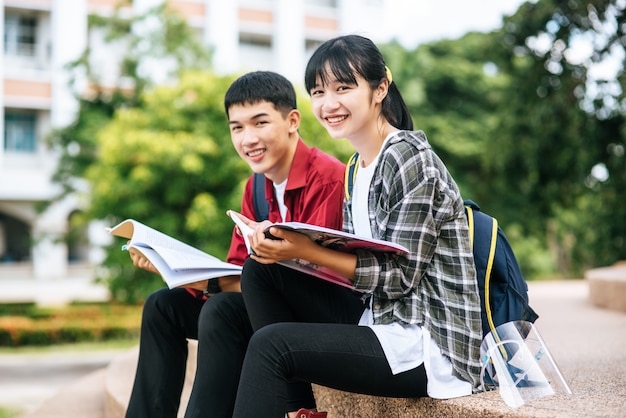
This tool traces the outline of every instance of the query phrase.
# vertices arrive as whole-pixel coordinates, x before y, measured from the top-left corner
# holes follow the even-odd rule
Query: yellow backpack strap
[[[359,154],[355,152],[350,158],[346,167],[345,176],[344,187],[345,191],[344,196],[347,201],[351,196],[354,183],[356,179],[357,169],[358,171],[358,166]]]
[[[495,327],[493,321],[490,303],[490,293],[489,295],[491,272],[492,272],[495,255],[497,237],[498,229],[498,223],[496,219],[492,217],[492,230],[490,247],[488,260],[485,275],[485,307],[490,329],[495,332]]]
[[[501,339],[496,331],[492,315],[490,300],[490,282],[495,256],[498,227],[498,223],[496,219],[492,217],[492,228],[490,248],[485,275],[485,306],[486,314],[490,329],[493,336],[505,361],[508,360],[508,355],[505,348],[501,343]]]
[[[474,219],[473,210],[468,204],[466,207],[466,212],[467,214],[469,231],[470,241],[471,248],[473,248],[474,242]]]

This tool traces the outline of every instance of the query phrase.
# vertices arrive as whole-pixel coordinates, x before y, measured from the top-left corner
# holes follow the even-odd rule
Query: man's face
[[[287,178],[297,143],[293,134],[297,134],[300,118],[299,112],[295,109],[291,111],[284,118],[281,112],[276,109],[272,103],[263,101],[253,104],[232,105],[228,110],[231,139],[235,148],[242,159],[247,162],[253,171],[257,173],[263,173],[271,180],[276,183],[281,183]]]

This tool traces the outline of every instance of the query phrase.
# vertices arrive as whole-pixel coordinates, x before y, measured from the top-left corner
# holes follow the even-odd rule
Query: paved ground
[[[25,412],[33,411],[45,400],[50,398],[62,388],[96,370],[106,367],[111,360],[126,350],[112,350],[108,351],[85,353],[58,353],[36,354],[8,354],[0,355],[0,406],[18,409]]]

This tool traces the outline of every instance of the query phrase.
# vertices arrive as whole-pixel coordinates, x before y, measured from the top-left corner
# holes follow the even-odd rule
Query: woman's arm
[[[278,228],[270,228],[269,232],[277,239],[268,239],[262,230],[258,229],[250,238],[251,245],[257,255],[250,256],[257,261],[264,264],[270,264],[285,260],[296,259],[302,259],[310,262],[330,269],[352,280],[356,269],[357,256],[354,254],[346,253],[330,249],[319,245],[303,234]]]

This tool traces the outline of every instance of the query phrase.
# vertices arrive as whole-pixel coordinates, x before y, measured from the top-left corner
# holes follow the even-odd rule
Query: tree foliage
[[[108,219],[112,225],[126,218],[134,218],[220,258],[225,259],[234,225],[225,214],[228,209],[239,209],[245,182],[251,173],[248,165],[238,156],[231,143],[228,123],[223,106],[224,95],[235,76],[219,77],[207,72],[189,72],[182,75],[179,83],[152,89],[141,98],[142,106],[118,109],[111,122],[97,135],[98,155],[85,174],[90,185],[91,215],[96,219]],[[119,253],[119,242],[108,249],[104,266],[108,268],[106,278],[117,298],[128,300],[140,299],[156,286],[163,286],[161,282],[148,279],[142,270],[128,268],[128,255]],[[308,101],[300,100],[305,128],[311,127],[304,136],[309,144],[326,150],[334,148],[340,158],[348,158],[340,144],[333,141],[307,108]]]
[[[191,72],[182,76],[180,82],[173,86],[158,87],[145,94],[140,107],[118,109],[112,121],[97,135],[98,158],[87,170],[86,177],[90,185],[91,215],[96,219],[108,219],[112,225],[126,218],[133,218],[219,257],[225,257],[232,227],[225,214],[227,209],[240,207],[241,184],[249,174],[248,166],[236,155],[231,143],[223,107],[224,94],[233,77],[218,77],[204,73]],[[104,266],[111,268],[108,279],[118,298],[131,299],[141,298],[148,289],[135,285],[141,280],[151,287],[162,283],[146,280],[144,272],[137,269],[125,269],[124,274],[119,273],[120,266],[130,265],[128,254],[120,254],[118,243],[108,250]]]
[[[502,28],[489,34],[471,33],[459,39],[438,41],[407,51],[392,45],[386,53],[402,91],[409,95],[408,102],[419,128],[424,129],[433,145],[458,180],[464,196],[474,199],[502,221],[530,276],[556,272],[563,276],[577,276],[590,266],[605,265],[626,257],[624,246],[626,212],[618,197],[623,196],[626,179],[624,120],[624,45],[626,26],[623,1],[606,0],[594,2],[541,0],[523,4],[517,12],[504,20]],[[604,77],[597,71],[611,62],[616,69],[613,76]]]
[[[423,129],[459,184],[464,197],[472,199],[501,221],[528,278],[552,275],[577,276],[588,267],[609,264],[625,257],[626,209],[622,202],[626,187],[624,101],[624,42],[626,38],[623,0],[578,1],[540,0],[523,4],[515,14],[504,19],[502,27],[490,33],[470,33],[458,39],[433,42],[408,51],[395,42],[380,47],[419,129]],[[239,206],[243,184],[250,171],[231,148],[222,102],[224,92],[234,77],[218,77],[207,72],[182,72],[177,69],[210,68],[195,46],[192,34],[166,8],[154,11],[162,21],[156,34],[134,29],[134,22],[117,17],[91,23],[108,28],[111,41],[129,46],[116,89],[94,89],[94,95],[81,98],[81,110],[75,123],[56,136],[65,154],[57,178],[70,191],[76,186],[75,178],[88,178],[92,195],[90,218],[117,221],[131,216],[223,258],[228,247],[231,225],[225,221],[224,210]],[[143,298],[152,287],[163,284],[131,266],[126,255],[116,246],[108,249],[107,272],[115,296],[129,301]],[[307,95],[299,91],[299,107],[302,113],[301,134],[306,141],[346,161],[352,150],[347,141],[331,139],[312,115]],[[141,69],[155,59],[151,52],[173,64],[173,82],[157,88]],[[84,71],[99,85],[87,51],[73,69]],[[598,70],[610,60],[616,68],[613,76],[602,78]]]
[[[583,270],[592,266],[608,264],[626,257],[624,245],[626,209],[614,198],[623,192],[626,178],[624,122],[624,42],[626,30],[623,1],[608,0],[588,2],[577,1],[544,0],[524,4],[515,15],[505,20],[504,26],[497,34],[498,45],[494,45],[494,60],[507,78],[506,95],[512,99],[501,111],[499,130],[507,135],[495,137],[489,147],[492,154],[490,172],[506,181],[496,185],[499,194],[507,197],[508,213],[524,226],[523,234],[540,236],[543,232],[561,275],[581,274]],[[602,75],[597,72],[600,65],[606,65],[613,62],[614,74]]]
[[[61,159],[53,180],[63,187],[62,197],[79,189],[86,170],[94,161],[97,151],[96,140],[97,132],[110,121],[117,108],[141,106],[141,94],[156,84],[145,67],[166,68],[161,73],[169,80],[175,80],[184,69],[210,69],[211,51],[201,44],[182,16],[171,9],[165,3],[138,16],[128,16],[120,6],[112,16],[89,15],[88,24],[90,43],[79,59],[67,65],[71,80],[71,84],[78,102],[78,110],[75,122],[53,133],[52,141],[61,151]],[[117,66],[102,65],[101,48],[110,46],[105,58],[106,62],[117,62]],[[104,45],[92,40],[99,37],[104,39]],[[111,67],[117,68],[113,73]],[[117,52],[122,56],[116,57]]]

